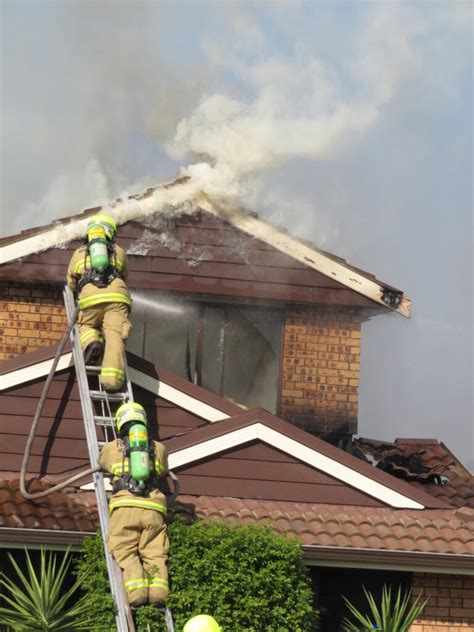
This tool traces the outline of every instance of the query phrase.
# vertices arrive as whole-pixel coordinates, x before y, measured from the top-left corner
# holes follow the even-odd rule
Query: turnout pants
[[[110,520],[108,536],[108,549],[113,555],[122,570],[124,585],[131,605],[138,605],[149,602],[155,604],[162,603],[167,599],[169,590],[168,585],[167,559],[169,547],[166,525],[164,515],[158,511],[133,507],[120,507],[113,510]]]
[[[101,382],[105,390],[119,390],[125,381],[124,362],[125,344],[131,329],[131,324],[128,318],[129,310],[125,303],[109,303],[105,302],[80,311],[78,318],[81,345],[84,350],[91,343],[95,341],[101,342],[105,340],[105,347],[100,375]]]

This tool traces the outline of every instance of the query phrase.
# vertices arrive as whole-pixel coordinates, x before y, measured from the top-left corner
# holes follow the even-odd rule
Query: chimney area
[[[357,433],[358,399],[360,376],[360,351],[362,315],[359,310],[351,308],[322,306],[312,307],[287,305],[282,340],[282,369],[280,385],[280,417],[313,434],[337,444],[347,441],[352,435]]]

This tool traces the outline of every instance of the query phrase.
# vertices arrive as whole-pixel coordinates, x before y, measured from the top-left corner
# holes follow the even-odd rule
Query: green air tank
[[[133,424],[129,431],[130,457],[130,472],[131,476],[135,481],[140,482],[147,480],[150,476],[150,463],[148,434],[146,426],[142,424]]]
[[[88,250],[90,258],[90,264],[92,268],[100,272],[106,269],[109,264],[109,255],[106,237],[104,228],[102,226],[94,225],[88,230],[87,236],[88,240]]]

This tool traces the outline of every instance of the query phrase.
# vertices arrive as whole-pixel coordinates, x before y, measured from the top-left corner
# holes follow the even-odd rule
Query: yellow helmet
[[[124,402],[118,409],[115,415],[117,430],[120,432],[123,426],[128,422],[133,422],[133,421],[147,425],[147,418],[145,409],[140,404],[133,402]]]
[[[197,615],[188,621],[183,628],[183,632],[222,632],[222,628],[218,624],[216,620],[210,615]]]
[[[90,232],[91,234],[97,233],[97,230],[102,230],[109,241],[114,241],[116,234],[116,224],[113,218],[102,213],[97,214],[90,219],[86,229],[86,235],[89,241],[91,238]]]

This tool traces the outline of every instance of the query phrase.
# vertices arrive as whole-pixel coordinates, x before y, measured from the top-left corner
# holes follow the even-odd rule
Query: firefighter
[[[92,217],[86,228],[85,243],[74,252],[67,271],[67,283],[70,289],[78,294],[78,304],[80,308],[78,319],[80,338],[86,364],[94,364],[99,362],[103,352],[100,380],[105,390],[114,392],[121,389],[125,379],[124,366],[124,346],[132,327],[128,317],[132,303],[125,281],[127,276],[127,260],[124,251],[115,243],[116,233],[116,224],[112,218],[101,213]]]
[[[222,632],[222,628],[218,624],[216,620],[210,615],[197,615],[188,621],[183,628],[183,632]]]
[[[102,449],[99,458],[99,463],[102,469],[113,475],[113,494],[109,502],[110,520],[108,535],[108,547],[122,570],[124,584],[131,606],[136,607],[148,603],[159,605],[168,598],[168,581],[167,560],[169,545],[165,518],[167,510],[166,499],[158,487],[159,479],[168,473],[167,451],[162,443],[148,440],[146,411],[139,403],[126,402],[116,411],[116,422],[119,438],[106,444]]]

